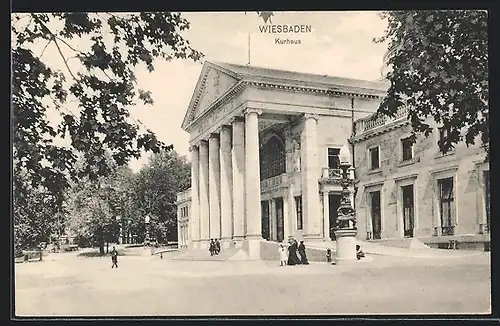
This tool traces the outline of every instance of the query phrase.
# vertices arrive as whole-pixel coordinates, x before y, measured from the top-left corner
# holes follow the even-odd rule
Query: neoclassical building
[[[386,83],[301,73],[207,61],[204,65],[181,127],[190,134],[190,143],[192,170],[192,188],[187,192],[179,195],[180,207],[189,206],[188,213],[179,218],[180,243],[191,248],[207,248],[210,239],[219,239],[225,248],[235,246],[245,249],[250,257],[260,258],[263,242],[286,240],[290,236],[307,240],[329,240],[334,236],[330,230],[335,221],[340,198],[339,151],[352,135],[355,121],[375,112],[387,89]]]

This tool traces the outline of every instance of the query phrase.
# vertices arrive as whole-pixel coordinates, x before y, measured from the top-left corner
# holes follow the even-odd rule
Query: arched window
[[[284,173],[286,172],[286,167],[285,163],[286,159],[285,149],[282,142],[276,136],[272,136],[262,147],[260,153],[260,177],[261,181]]]

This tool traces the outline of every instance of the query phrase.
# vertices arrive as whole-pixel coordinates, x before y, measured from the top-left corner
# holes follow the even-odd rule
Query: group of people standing
[[[210,240],[209,251],[211,256],[218,255],[220,252],[221,248],[220,243],[218,239],[212,239]]]
[[[285,244],[280,244],[279,248],[280,252],[280,266],[284,266],[289,265],[291,266],[296,265],[308,265],[309,263],[307,258],[305,246],[303,241],[300,241],[300,245],[293,237],[288,240],[289,245],[288,246],[288,256],[285,248]]]

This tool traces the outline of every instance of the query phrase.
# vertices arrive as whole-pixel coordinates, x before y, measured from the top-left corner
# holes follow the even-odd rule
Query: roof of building
[[[389,85],[386,81],[372,81],[357,79],[316,74],[284,70],[253,66],[251,65],[242,65],[222,62],[208,61],[211,63],[220,67],[231,71],[239,75],[278,79],[291,80],[295,82],[303,82],[307,84],[311,83],[316,84],[322,84],[334,86],[340,86],[362,88],[385,92]]]

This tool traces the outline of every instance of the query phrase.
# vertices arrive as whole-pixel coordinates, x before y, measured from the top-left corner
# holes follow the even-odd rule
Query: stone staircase
[[[430,249],[430,247],[425,244],[421,241],[415,238],[404,238],[402,239],[393,239],[375,240],[371,240],[367,241],[367,242],[381,245],[391,247],[401,248],[408,249]]]
[[[243,249],[237,248],[229,248],[227,249],[222,249],[218,255],[210,256],[208,249],[191,249],[174,257],[170,258],[173,260],[202,261],[217,261],[240,260],[244,260],[248,258],[246,253]]]

